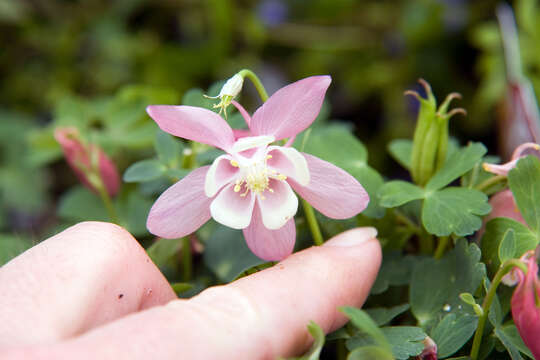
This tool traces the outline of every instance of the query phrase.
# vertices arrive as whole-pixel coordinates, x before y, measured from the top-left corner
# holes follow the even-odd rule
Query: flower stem
[[[188,282],[191,280],[192,274],[192,258],[191,243],[188,235],[187,237],[182,238],[182,252],[183,274],[183,278],[184,282]]]
[[[448,244],[449,240],[449,238],[448,236],[444,236],[440,238],[439,239],[434,255],[435,260],[436,259],[440,259],[444,253]]]
[[[99,186],[95,186],[95,187],[98,191],[100,197],[107,211],[110,221],[116,224],[119,224],[119,219],[118,217],[110,196],[105,188],[105,187],[102,182]]]
[[[315,215],[314,211],[311,205],[303,199],[301,200],[304,210],[305,214],[310,230],[312,234],[315,245],[322,245],[324,242],[324,240],[317,221]]]
[[[254,85],[260,96],[263,102],[265,102],[269,97],[262,83],[255,73],[252,71],[248,69],[244,69],[238,72],[238,74],[244,78],[245,77],[249,78]]]
[[[489,178],[476,186],[475,185],[475,190],[482,191],[484,191],[493,186],[497,184],[506,180],[506,177],[502,175],[497,175]]]
[[[473,341],[473,343],[470,355],[471,360],[477,360],[479,352],[484,329],[491,305],[495,295],[497,288],[505,274],[515,267],[519,267],[525,274],[527,271],[527,267],[519,259],[509,259],[502,264],[495,275],[488,291],[482,305],[483,314],[480,317]]]

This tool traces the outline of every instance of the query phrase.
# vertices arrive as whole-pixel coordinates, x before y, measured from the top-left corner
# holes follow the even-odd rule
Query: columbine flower
[[[540,149],[539,145],[535,143],[524,143],[517,147],[514,151],[512,155],[511,161],[504,164],[499,165],[497,164],[483,163],[483,168],[487,171],[497,175],[507,176],[509,171],[514,168],[519,160],[523,157],[530,154],[537,154]]]
[[[115,196],[118,191],[120,186],[120,180],[116,166],[106,154],[100,148],[93,144],[86,145],[81,142],[78,130],[73,127],[67,127],[65,128],[56,128],[54,134],[55,138],[62,148],[66,160],[76,175],[83,184],[91,190],[95,192],[99,192],[96,182],[101,181],[110,197]]]
[[[533,251],[530,251],[526,260],[528,269],[525,276],[521,270],[516,269],[519,279],[519,283],[512,297],[511,303],[512,315],[515,324],[525,344],[531,351],[535,359],[540,359],[540,306],[538,305],[540,301],[540,281],[537,276],[538,270],[538,266]]]
[[[215,146],[227,152],[215,160],[212,165],[198,168],[163,193],[152,207],[148,218],[147,227],[153,234],[167,238],[177,238],[192,233],[212,217],[218,222],[235,229],[242,229],[249,248],[259,257],[266,260],[279,260],[292,253],[296,235],[296,231],[293,217],[298,209],[298,200],[292,189],[322,213],[330,218],[343,219],[356,215],[366,207],[369,199],[363,187],[347,172],[319,158],[299,152],[292,147],[271,145],[275,141],[294,137],[309,126],[317,116],[331,80],[329,76],[313,76],[289,85],[277,91],[256,111],[251,119],[245,110],[237,104],[249,127],[249,135],[236,140],[232,129],[223,118],[211,111],[197,107],[156,105],[148,107],[147,111],[163,130],[177,136]]]
[[[220,108],[219,113],[223,112],[227,119],[227,108],[242,89],[244,79],[241,75],[235,74],[234,76],[228,79],[222,88],[217,96],[212,97],[204,95],[206,97],[212,99],[220,99],[220,103],[213,105],[214,108]]]

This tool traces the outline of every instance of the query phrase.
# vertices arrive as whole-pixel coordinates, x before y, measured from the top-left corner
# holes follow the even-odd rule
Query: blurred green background
[[[462,143],[471,139],[483,141],[496,153],[496,123],[505,94],[505,76],[501,45],[495,16],[496,0],[291,0],[239,1],[227,0],[47,0],[0,0],[0,197],[0,263],[27,246],[69,224],[87,218],[100,218],[99,208],[78,211],[76,204],[85,202],[87,194],[72,188],[78,182],[63,160],[59,146],[51,135],[56,125],[75,125],[112,157],[122,173],[131,163],[153,154],[152,146],[156,127],[144,110],[148,104],[179,104],[185,92],[194,87],[205,89],[216,81],[228,78],[242,68],[250,68],[258,74],[270,93],[290,82],[315,74],[330,74],[334,80],[326,99],[330,118],[352,124],[353,133],[368,147],[370,165],[387,176],[399,176],[396,164],[387,156],[386,145],[390,139],[411,136],[416,116],[416,100],[402,96],[405,89],[421,90],[416,81],[420,77],[429,80],[439,100],[454,90],[464,95],[458,105],[468,110],[468,116],[451,119],[451,131]],[[525,71],[540,93],[540,61],[536,20],[539,14],[534,0],[511,1],[517,15]],[[143,219],[156,191],[142,187],[130,192],[135,185],[126,185],[120,199],[134,226],[129,229],[137,235],[146,236]],[[252,111],[258,102],[254,88],[249,84],[241,101]]]

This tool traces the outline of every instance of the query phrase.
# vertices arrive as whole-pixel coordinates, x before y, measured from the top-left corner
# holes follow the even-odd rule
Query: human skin
[[[2,359],[182,359],[274,359],[278,356],[299,355],[313,342],[305,327],[312,319],[327,333],[341,327],[347,320],[337,309],[341,306],[362,306],[376,277],[381,261],[381,251],[373,228],[354,229],[338,235],[323,245],[298,252],[272,267],[226,285],[213,287],[188,300],[178,299],[163,276],[134,238],[121,227],[109,223],[85,222],[74,226],[34,247],[0,268],[0,352]]]

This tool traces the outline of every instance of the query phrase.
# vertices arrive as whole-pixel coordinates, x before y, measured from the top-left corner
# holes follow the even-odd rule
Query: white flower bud
[[[229,96],[233,98],[237,96],[240,92],[242,90],[243,82],[244,80],[242,76],[238,74],[235,74],[234,76],[227,80],[223,87],[222,88],[218,96],[219,98],[223,98],[223,96]]]

